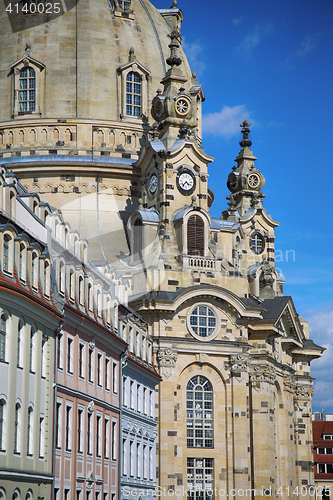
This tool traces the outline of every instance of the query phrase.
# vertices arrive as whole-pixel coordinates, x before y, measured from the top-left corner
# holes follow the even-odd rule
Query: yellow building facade
[[[158,422],[157,477],[159,486],[158,495],[205,500],[232,497],[310,498],[309,487],[314,484],[311,415],[312,381],[309,362],[323,353],[308,337],[307,323],[297,313],[291,298],[283,295],[284,276],[276,270],[274,255],[276,221],[268,215],[263,204],[265,177],[256,167],[246,119],[241,125],[242,137],[236,163],[228,177],[228,206],[218,219],[209,215],[214,196],[208,185],[208,164],[214,160],[201,149],[201,108],[205,96],[181,49],[180,25],[184,17],[176,2],[169,8],[157,10],[149,1],[83,0],[52,19],[31,14],[21,17],[18,25],[3,10],[0,19],[0,160],[19,177],[23,185],[53,206],[70,222],[69,233],[76,231],[89,240],[89,259],[100,265],[107,262],[131,280],[130,305],[147,321],[154,348],[154,358],[163,378],[156,399],[156,418]],[[134,481],[129,480],[130,493],[122,496],[132,500],[138,495]]]

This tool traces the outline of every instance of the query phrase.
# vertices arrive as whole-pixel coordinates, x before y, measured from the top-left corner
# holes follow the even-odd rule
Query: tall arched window
[[[204,247],[205,249],[204,240],[204,221],[199,215],[193,215],[189,217],[187,225],[187,251],[188,255],[204,256]]]
[[[90,282],[88,285],[88,310],[91,311],[93,310],[93,290],[92,285]]]
[[[142,220],[139,218],[137,218],[134,223],[133,230],[133,254],[140,258],[142,257],[143,243],[143,229]]]
[[[6,347],[7,327],[8,317],[4,314],[2,314],[0,318],[0,361],[5,361],[6,359]]]
[[[15,406],[15,410],[14,429],[14,453],[20,453],[21,435],[21,407],[20,403],[17,402]]]
[[[79,296],[79,303],[80,305],[84,305],[84,278],[81,276],[79,276],[79,282],[78,286]]]
[[[36,351],[35,347],[36,341],[36,331],[34,326],[32,326],[30,332],[30,341],[29,360],[29,368],[31,373],[35,373],[36,367]]]
[[[27,280],[26,279],[26,246],[23,244],[25,243],[20,243],[19,254],[19,278],[23,281]]]
[[[64,293],[65,283],[65,266],[63,262],[60,262],[59,267],[59,293],[63,294]]]
[[[51,295],[50,294],[50,266],[49,262],[45,261],[44,264],[44,294],[47,296]]]
[[[22,320],[20,318],[18,326],[17,339],[17,367],[23,367],[24,347],[24,324]]]
[[[187,385],[187,391],[186,395],[187,403],[187,447],[204,448],[213,448],[213,395],[212,386],[208,379],[200,375],[196,375],[190,379]]]
[[[4,451],[6,448],[5,444],[6,438],[6,402],[3,398],[0,401],[0,451]]]
[[[32,255],[31,277],[31,283],[33,288],[37,289],[38,287],[38,256],[36,252],[33,252]]]
[[[33,409],[30,405],[28,409],[27,429],[27,455],[32,455],[33,453]]]
[[[35,71],[32,67],[22,69],[20,73],[19,84],[19,112],[35,111],[36,107],[36,96],[35,92],[36,84],[36,76]]]
[[[75,275],[73,270],[70,270],[69,279],[69,296],[70,300],[74,300],[75,296]]]
[[[141,81],[141,77],[138,73],[134,72],[130,72],[127,74],[126,85],[126,114],[133,116],[141,116],[141,89],[142,85]]]
[[[5,234],[3,240],[3,270],[7,272],[10,272],[10,243],[12,238],[7,234]]]

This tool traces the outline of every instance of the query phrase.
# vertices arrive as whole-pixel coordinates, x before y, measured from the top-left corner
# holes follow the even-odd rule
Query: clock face
[[[188,171],[184,171],[179,177],[178,182],[181,189],[187,192],[191,191],[194,186],[194,178],[192,174]]]
[[[157,176],[156,174],[152,174],[149,181],[149,186],[148,186],[150,194],[155,194],[157,190],[157,185],[158,181]]]

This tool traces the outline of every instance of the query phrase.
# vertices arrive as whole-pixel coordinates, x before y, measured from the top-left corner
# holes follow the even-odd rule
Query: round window
[[[261,254],[264,250],[265,246],[265,240],[263,236],[259,233],[254,233],[251,238],[251,241],[250,246],[252,251],[257,254]]]
[[[218,317],[216,311],[210,306],[203,304],[196,304],[190,311],[188,318],[188,327],[193,336],[199,339],[204,340],[210,340],[217,335],[218,331]]]

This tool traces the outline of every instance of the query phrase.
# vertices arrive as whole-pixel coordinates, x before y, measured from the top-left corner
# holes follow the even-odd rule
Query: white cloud
[[[316,47],[318,40],[317,34],[312,36],[308,36],[301,42],[300,46],[296,51],[291,53],[287,58],[287,61],[291,59],[298,58],[302,58],[304,57]]]
[[[206,66],[203,60],[204,58],[203,54],[204,52],[204,44],[199,40],[192,43],[187,43],[184,36],[182,45],[186,55],[192,71],[195,72],[199,77],[205,71]]]
[[[239,17],[241,18],[236,18],[232,19],[232,23],[236,26],[238,26],[243,21],[244,17],[244,16]]]
[[[240,44],[235,50],[243,56],[249,57],[252,53],[255,48],[261,41],[263,37],[270,33],[274,30],[273,26],[268,22],[264,23],[258,23],[255,27],[253,31],[246,36]]]
[[[247,110],[245,105],[238,105],[233,107],[225,106],[218,112],[210,113],[203,116],[203,133],[208,133],[219,136],[223,136],[229,138],[240,133],[240,124],[244,121],[245,117],[249,121],[251,121],[251,112]],[[251,124],[254,124],[253,119]]]
[[[322,358],[315,360],[311,363],[311,374],[316,380],[314,384],[315,392],[313,402],[313,406],[317,409],[325,408],[328,413],[333,413],[333,385],[331,381],[333,376],[333,366],[332,362],[333,352],[333,301],[328,306],[317,311],[312,311],[308,318],[310,330],[310,338],[316,343],[327,349],[323,354]]]

